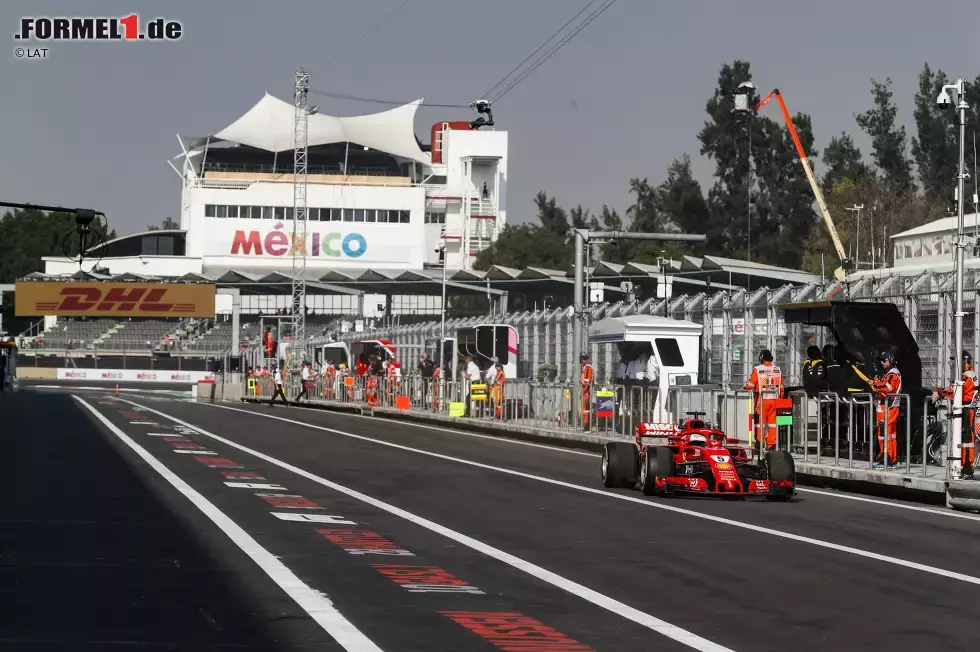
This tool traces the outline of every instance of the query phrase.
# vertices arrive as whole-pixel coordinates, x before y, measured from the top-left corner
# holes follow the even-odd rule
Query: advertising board
[[[68,380],[118,382],[172,383],[177,384],[194,384],[202,380],[214,380],[215,374],[211,372],[201,371],[173,370],[93,369],[58,368],[56,378],[60,380]]]
[[[15,310],[17,316],[116,317],[172,318],[193,317],[214,317],[216,286],[212,284],[184,283],[180,284],[126,282],[39,282],[16,282],[15,287]]]

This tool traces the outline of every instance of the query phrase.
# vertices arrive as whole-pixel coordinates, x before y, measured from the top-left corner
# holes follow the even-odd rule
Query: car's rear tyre
[[[663,489],[657,488],[656,478],[666,478],[674,475],[674,462],[673,453],[670,448],[658,446],[647,447],[644,457],[640,462],[640,489],[646,496],[664,495]]]
[[[631,487],[635,484],[638,471],[638,463],[639,455],[635,444],[626,442],[607,442],[603,450],[601,472],[603,483],[606,488]]]
[[[795,462],[791,455],[788,451],[768,451],[765,457],[765,465],[770,483],[779,482],[789,482],[793,484],[788,488],[770,489],[771,493],[766,497],[772,501],[788,501],[793,497],[795,485]]]

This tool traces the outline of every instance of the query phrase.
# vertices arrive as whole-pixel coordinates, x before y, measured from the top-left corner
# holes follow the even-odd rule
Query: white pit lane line
[[[319,625],[348,652],[383,652],[338,611],[326,596],[307,585],[273,555],[257,543],[249,534],[215,506],[111,422],[95,408],[80,397],[73,395],[74,399],[90,412],[113,434],[137,454],[203,513],[244,552]]]
[[[589,602],[700,652],[735,652],[730,649],[632,607],[550,571],[449,528],[372,497],[313,474],[300,468],[202,429],[182,420],[152,408],[128,401],[124,401],[191,429],[202,435],[244,452],[324,486],[432,531],[515,568],[553,586],[566,591]],[[296,423],[287,419],[281,420]]]
[[[970,520],[980,523],[980,516],[939,508],[934,508],[903,504],[904,503],[853,495],[848,493],[797,487],[796,491],[824,496],[837,499],[845,499],[894,508],[927,513],[932,515]],[[511,439],[503,435],[486,435],[410,421],[398,420],[398,425],[407,426],[468,437],[492,440],[508,444],[540,448],[561,453],[597,458],[601,458],[601,454],[592,452],[575,450],[563,447]],[[341,416],[391,422],[388,418],[349,413],[343,413]],[[208,403],[200,403],[191,399],[190,403],[233,409],[228,406],[220,406]],[[301,405],[288,405],[301,409],[311,409]],[[245,412],[253,413],[248,410],[241,410]]]
[[[635,497],[509,469],[414,448],[365,436],[285,418],[233,407],[208,404],[212,407],[290,423],[298,426],[322,431],[457,463],[533,480],[553,485],[633,503],[653,508],[685,515],[777,537],[883,562],[980,586],[980,577],[973,576],[861,549],[747,523]],[[207,432],[169,415],[147,408],[151,412],[196,430],[201,433],[292,470],[296,468],[235,443]],[[140,407],[145,407],[127,400],[125,402]]]

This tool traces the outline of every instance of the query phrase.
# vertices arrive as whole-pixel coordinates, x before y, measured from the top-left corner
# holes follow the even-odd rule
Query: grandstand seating
[[[105,335],[108,331],[116,325],[118,321],[111,319],[61,319],[53,328],[44,332],[42,338],[42,348],[61,350],[91,348],[94,341]]]
[[[184,320],[142,319],[118,321],[118,327],[114,329],[98,344],[98,348],[108,350],[144,350],[160,348],[164,337],[169,336],[172,342],[176,339],[178,331],[186,325]]]
[[[193,353],[221,353],[230,352],[232,339],[231,320],[223,316],[216,320],[200,319],[167,320],[163,319],[60,319],[54,327],[44,332],[41,338],[41,348],[51,350],[86,350],[142,352],[163,350],[163,337],[169,337],[171,351]],[[239,337],[241,344],[254,345],[260,342],[262,328],[259,315],[242,315]],[[329,324],[336,320],[336,315],[309,315],[307,319],[307,332],[309,336],[323,335]]]

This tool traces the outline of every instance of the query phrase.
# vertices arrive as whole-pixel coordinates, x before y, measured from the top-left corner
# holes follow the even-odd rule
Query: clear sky
[[[3,116],[0,125],[0,198],[17,201],[103,209],[118,232],[132,232],[170,216],[179,218],[180,181],[165,161],[180,152],[176,137],[214,133],[234,120],[268,91],[289,101],[296,67],[311,71],[311,87],[346,94],[408,101],[421,96],[434,103],[467,104],[484,93],[586,3],[582,0],[412,0],[384,26],[348,50],[347,43],[400,4],[401,0],[289,0],[271,1],[9,0],[0,5],[0,26],[7,31],[8,54],[2,60]],[[561,205],[626,208],[628,178],[641,175],[659,183],[673,157],[689,152],[702,183],[710,182],[711,165],[699,156],[696,136],[721,63],[738,58],[750,60],[760,89],[781,88],[791,110],[812,114],[819,148],[842,129],[859,136],[853,115],[870,105],[870,78],[892,77],[903,119],[914,136],[911,101],[923,62],[971,80],[980,72],[980,3],[976,0],[823,0],[815,3],[796,0],[620,0],[494,107],[497,125],[510,131],[509,216],[512,220],[533,219],[532,196],[540,189],[557,196]],[[16,59],[13,35],[21,16],[123,16],[132,13],[181,20],[186,34],[178,43],[50,43],[46,60]],[[415,131],[427,142],[430,124],[440,119],[470,119],[469,110],[425,108],[419,111]],[[382,106],[315,97],[324,114],[352,115],[383,110]],[[866,138],[857,139],[868,155]]]

